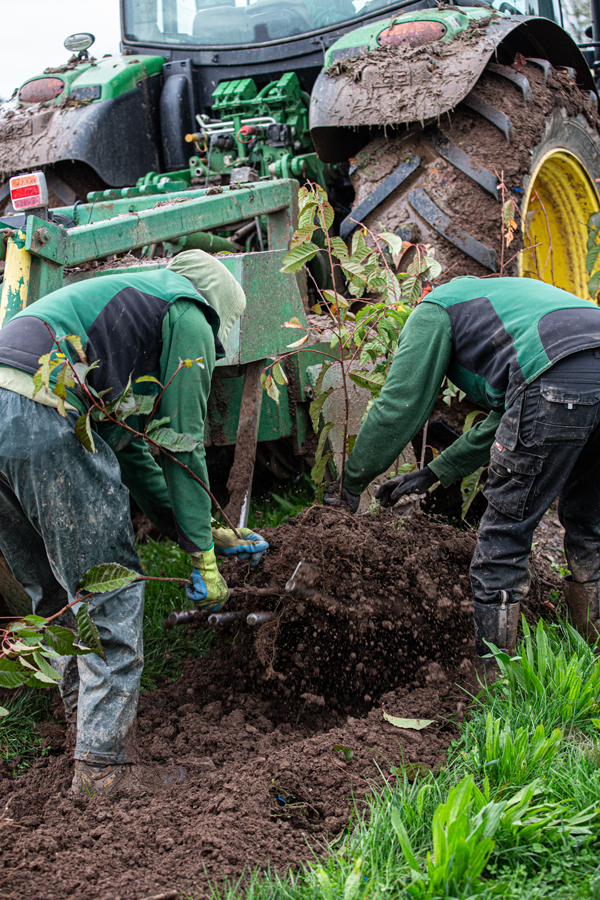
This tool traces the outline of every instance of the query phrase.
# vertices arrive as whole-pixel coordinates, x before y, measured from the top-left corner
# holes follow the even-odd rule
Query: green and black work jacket
[[[444,486],[464,477],[489,461],[490,449],[503,412],[520,395],[524,388],[559,360],[573,353],[600,345],[600,309],[593,303],[536,280],[516,278],[480,279],[465,276],[431,291],[411,314],[403,331],[383,389],[369,413],[346,465],[345,486],[351,493],[360,494],[375,477],[389,469],[402,450],[427,421],[446,376],[474,402],[490,412],[487,418],[473,427],[428,465]]]
[[[39,369],[39,357],[56,350],[52,336],[79,335],[89,364],[99,363],[89,374],[88,382],[96,392],[109,391],[106,399],[117,399],[138,377],[152,375],[165,386],[183,359],[204,357],[204,366],[183,367],[164,394],[155,417],[171,417],[170,426],[177,432],[188,432],[203,442],[208,398],[216,359],[225,354],[217,336],[219,318],[188,278],[165,269],[148,272],[97,277],[55,291],[21,312],[0,330],[0,364],[33,374]],[[209,549],[212,543],[210,498],[200,485],[175,463],[163,456],[160,466],[151,456],[146,443],[117,425],[98,424],[97,431],[116,453],[124,482],[145,514],[187,552]],[[193,452],[175,454],[200,478],[208,484],[204,444],[200,444]],[[84,397],[74,389],[68,391],[68,401],[83,413],[86,409]],[[135,393],[159,392],[158,384],[147,382],[134,386]],[[77,357],[69,342],[63,341],[60,348],[76,363]],[[135,428],[136,422],[133,416],[126,421]],[[142,430],[144,422],[138,422],[136,430]]]

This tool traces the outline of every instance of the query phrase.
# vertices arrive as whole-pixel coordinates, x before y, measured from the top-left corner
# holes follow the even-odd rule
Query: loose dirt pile
[[[50,754],[17,781],[6,772],[0,783],[0,892],[27,900],[136,900],[174,889],[189,890],[209,879],[237,878],[243,870],[295,867],[328,839],[342,836],[351,819],[352,803],[364,815],[373,783],[396,779],[395,768],[415,764],[438,768],[464,712],[466,696],[454,683],[472,684],[473,645],[468,570],[474,535],[432,523],[420,514],[398,522],[385,515],[360,520],[332,510],[310,509],[285,525],[265,532],[272,549],[257,569],[233,561],[224,568],[230,586],[266,586],[274,592],[248,598],[244,611],[271,610],[275,618],[257,630],[238,625],[222,630],[211,658],[189,661],[178,683],[141,695],[136,736],[140,762],[170,774],[172,784],[143,797],[115,800],[73,798],[68,792],[73,767],[58,725],[46,726]],[[283,589],[300,558],[322,569],[314,597],[301,600]],[[434,720],[423,732],[399,729],[383,720],[382,707],[391,715]],[[537,580],[531,603],[536,606],[554,584],[547,572],[544,595]]]

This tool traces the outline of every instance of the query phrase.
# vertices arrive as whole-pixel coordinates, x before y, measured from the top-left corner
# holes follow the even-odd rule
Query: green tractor
[[[72,35],[64,44],[75,53],[68,61],[28,80],[0,110],[0,203],[8,203],[8,177],[21,171],[44,170],[53,207],[120,198],[276,178],[318,181],[327,189],[336,213],[335,230],[347,239],[360,221],[433,245],[448,277],[457,274],[519,274],[552,282],[587,297],[585,261],[586,221],[598,208],[598,100],[593,71],[598,45],[598,10],[592,9],[595,37],[580,49],[562,27],[561,0],[466,0],[460,7],[427,0],[278,0],[122,0],[122,54],[95,59],[89,55],[93,35]],[[242,234],[233,226],[219,234],[251,250],[266,246],[260,225],[250,222]],[[517,238],[507,253],[501,237],[501,201],[514,200]],[[515,254],[524,243],[531,252]]]
[[[232,254],[224,259],[248,291],[248,312],[215,375],[206,437],[213,483],[223,486],[221,498],[237,493],[234,516],[245,518],[255,456],[266,479],[290,477],[298,468],[298,458],[313,458],[316,444],[307,410],[320,368],[319,328],[293,360],[279,405],[259,390],[263,365],[288,345],[280,325],[293,314],[309,331],[310,283],[278,272],[295,225],[297,183],[317,182],[326,190],[336,215],[332,229],[346,241],[361,224],[434,247],[443,276],[510,274],[541,279],[588,297],[588,275],[585,264],[588,218],[600,209],[600,123],[594,72],[600,16],[594,6],[594,39],[581,49],[562,27],[560,0],[533,0],[520,10],[504,0],[464,0],[462,7],[426,0],[278,0],[122,0],[122,53],[97,60],[89,55],[93,35],[73,34],[64,44],[74,55],[66,62],[26,81],[0,109],[0,199],[7,257],[0,301],[0,325],[19,309],[65,283],[108,273],[120,254],[135,251],[126,264],[164,265],[164,257],[190,247]],[[10,176],[42,172],[48,192],[41,211],[20,212],[10,203]],[[456,437],[456,423],[443,417],[429,432],[429,442],[441,448]],[[316,283],[326,284],[327,272],[316,257],[312,274]],[[248,458],[242,451],[249,440],[255,449]]]

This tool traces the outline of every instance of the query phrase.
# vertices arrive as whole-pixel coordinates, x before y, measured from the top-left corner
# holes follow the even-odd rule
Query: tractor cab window
[[[125,33],[127,40],[160,44],[180,44],[202,46],[235,46],[275,41],[312,32],[347,21],[369,12],[391,6],[398,0],[125,0]]]
[[[560,24],[562,20],[560,5],[560,0],[492,0],[492,6],[499,11],[510,14],[532,15],[547,18]]]

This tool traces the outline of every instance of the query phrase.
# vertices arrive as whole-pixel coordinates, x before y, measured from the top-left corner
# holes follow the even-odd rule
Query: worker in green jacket
[[[424,468],[386,481],[375,494],[384,507],[392,506],[403,494],[426,491],[438,480],[445,487],[490,462],[484,493],[489,503],[481,522],[471,568],[477,652],[481,656],[488,654],[487,640],[511,653],[515,647],[520,602],[529,588],[528,559],[535,527],[558,495],[560,520],[565,528],[565,551],[571,575],[565,582],[565,595],[573,624],[594,642],[600,633],[600,309],[593,303],[536,280],[510,278],[482,279],[467,277],[454,280],[431,291],[412,312],[403,331],[383,389],[369,413],[346,464],[341,499],[338,487],[331,488],[325,502],[346,504],[355,513],[362,492],[375,477],[387,471],[403,449],[427,421],[446,376],[472,400],[490,413]]]
[[[164,269],[93,278],[55,291],[13,317],[0,331],[0,548],[13,573],[31,595],[34,613],[49,617],[75,598],[82,575],[94,565],[115,562],[143,573],[134,545],[129,505],[130,493],[147,516],[188,554],[192,576],[187,595],[200,607],[216,610],[226,602],[229,590],[218,570],[216,555],[236,555],[256,564],[269,545],[248,529],[240,529],[240,539],[230,530],[211,526],[211,500],[204,488],[174,461],[166,457],[156,463],[143,439],[117,424],[98,422],[95,454],[83,448],[74,431],[75,423],[88,404],[79,387],[68,390],[65,418],[57,410],[59,398],[52,390],[35,391],[33,378],[43,354],[58,352],[53,339],[78,334],[89,364],[96,363],[86,379],[97,394],[114,400],[141,377],[135,392],[158,392],[174,375],[182,359],[201,360],[201,364],[181,368],[163,395],[155,415],[177,432],[190,433],[200,443],[194,451],[173,454],[208,485],[203,437],[212,375],[217,359],[224,356],[223,343],[247,304],[243,290],[221,262],[198,249],[177,255]],[[105,650],[106,662],[94,654],[55,661],[63,676],[60,686],[68,716],[78,715],[73,789],[110,794],[136,788],[129,739],[137,702],[142,665],[143,581],[94,596],[89,607]],[[141,432],[145,423],[131,416],[126,423]],[[77,362],[73,347],[64,340],[59,346]]]

